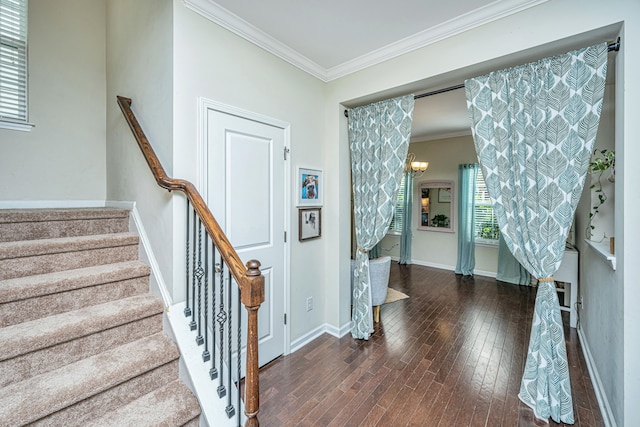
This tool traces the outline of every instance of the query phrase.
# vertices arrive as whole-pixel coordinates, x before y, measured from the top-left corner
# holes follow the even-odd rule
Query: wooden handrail
[[[149,142],[131,108],[132,99],[117,95],[117,101],[130,127],[146,161],[157,183],[161,187],[170,191],[178,190],[184,193],[192,205],[221,256],[239,287],[241,301],[248,311],[247,362],[245,381],[245,413],[247,417],[246,427],[259,427],[257,416],[259,409],[258,354],[258,337],[257,314],[259,307],[264,301],[264,278],[259,270],[260,264],[257,260],[248,261],[245,268],[240,258],[194,185],[189,181],[170,178],[166,173]]]

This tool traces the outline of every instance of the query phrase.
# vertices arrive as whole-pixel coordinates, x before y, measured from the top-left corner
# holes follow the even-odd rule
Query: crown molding
[[[186,7],[239,36],[297,67],[323,81],[327,82],[327,71],[322,67],[283,43],[244,20],[211,0],[182,0]]]
[[[361,70],[461,33],[541,4],[550,0],[497,0],[487,5],[400,40],[329,69],[325,69],[313,61],[244,20],[211,0],[182,0],[186,7],[239,36],[325,82],[333,80]]]
[[[393,43],[327,70],[327,82],[378,64],[388,60],[475,28],[544,3],[550,0],[499,0],[464,14]]]

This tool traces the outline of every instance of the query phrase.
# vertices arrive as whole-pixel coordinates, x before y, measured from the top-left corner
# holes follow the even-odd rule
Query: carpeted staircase
[[[129,232],[129,211],[103,208],[96,209],[0,210],[0,426],[36,425],[59,426],[198,426],[200,409],[196,398],[178,378],[179,351],[176,346],[162,331],[163,302],[149,293],[149,267],[138,261],[138,237]]]

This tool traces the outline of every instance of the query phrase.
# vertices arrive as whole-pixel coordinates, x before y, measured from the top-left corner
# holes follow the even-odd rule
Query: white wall
[[[29,5],[29,121],[36,126],[29,132],[0,129],[0,199],[19,201],[104,200],[106,187],[105,126],[105,6],[103,0],[30,0]]]
[[[417,159],[429,162],[429,167],[423,176],[414,179],[414,208],[412,214],[413,233],[412,248],[412,259],[414,263],[452,270],[454,270],[457,262],[458,228],[458,165],[465,163],[477,163],[477,157],[471,135],[459,137],[411,143],[408,151],[415,153]],[[418,229],[420,218],[419,212],[420,188],[420,183],[428,180],[449,180],[454,182],[453,207],[454,233]],[[476,245],[476,274],[495,276],[497,268],[497,247],[481,245]],[[398,236],[387,236],[382,243],[383,253],[387,253],[386,249],[393,248],[394,252],[389,252],[394,256],[399,256],[399,246],[394,245],[400,241]]]
[[[157,185],[116,102],[116,95],[128,97],[133,100],[132,108],[166,172],[171,176],[173,168],[172,83],[173,72],[172,59],[172,4],[170,0],[112,0],[107,2],[107,171],[107,199],[113,201],[134,201],[148,235],[164,281],[170,283],[173,273],[173,228],[172,195]]]
[[[606,389],[615,390],[614,397],[624,399],[622,405],[615,405],[614,417],[618,425],[640,425],[640,408],[635,402],[640,394],[640,366],[635,362],[640,351],[640,338],[633,332],[640,321],[640,310],[636,309],[640,296],[640,288],[637,283],[640,267],[636,260],[640,259],[640,226],[636,220],[640,199],[631,187],[640,181],[640,169],[629,163],[640,157],[640,131],[637,126],[637,119],[640,115],[639,84],[633,76],[640,75],[640,4],[634,0],[613,0],[605,6],[597,0],[568,0],[548,2],[517,14],[452,37],[362,71],[329,83],[325,110],[326,130],[326,172],[335,179],[327,184],[331,199],[326,202],[332,209],[327,225],[327,295],[341,304],[327,311],[328,321],[339,326],[349,315],[348,299],[349,277],[349,223],[337,219],[349,216],[349,167],[346,124],[339,105],[354,106],[420,89],[426,90],[461,82],[465,78],[601,41],[614,39],[622,26],[622,51],[617,54],[616,133],[616,149],[618,156],[616,184],[616,225],[618,269],[611,282],[593,284],[609,291],[600,293],[609,307],[608,316],[601,318],[599,313],[586,306],[582,314],[584,320],[590,317],[607,329],[624,330],[623,341],[614,343],[602,357],[594,355],[596,368],[605,372],[602,379]],[[607,348],[608,344],[605,337],[584,329],[590,347]],[[605,367],[609,359],[625,361],[615,374]],[[615,313],[623,313],[622,324],[617,323]]]
[[[197,142],[199,137],[197,118],[198,97],[202,97],[248,111],[289,123],[291,131],[291,149],[289,167],[291,180],[288,184],[290,195],[287,205],[288,222],[286,226],[290,244],[290,287],[291,311],[289,315],[292,341],[325,323],[325,297],[324,293],[325,273],[324,249],[327,243],[325,237],[304,243],[298,242],[297,210],[295,206],[296,186],[293,181],[296,165],[323,169],[323,97],[324,83],[211,22],[185,7],[181,1],[174,0],[174,141],[174,169],[176,176],[198,182]],[[184,205],[175,210],[175,235],[180,237],[184,226],[182,220]],[[308,313],[305,308],[305,299],[313,296],[315,308]],[[183,249],[176,246],[176,262],[181,262]],[[324,208],[322,229],[324,234],[327,214]],[[175,277],[176,283],[183,278]]]
[[[595,227],[592,231],[592,235],[591,240],[599,241],[614,236],[614,217],[615,195],[615,185],[608,181],[608,171],[601,176],[602,192],[606,194],[607,200],[599,209],[599,211],[594,217],[591,225]],[[615,150],[615,85],[611,84],[606,86],[599,126],[595,144],[595,149]],[[588,175],[585,187],[589,193],[591,201],[591,206],[596,206],[598,202],[597,184],[598,174]],[[577,237],[581,239],[586,238],[585,227],[578,230]],[[595,188],[590,189],[591,184],[595,185]],[[590,208],[585,219],[587,221]],[[600,153],[595,157],[601,157]]]

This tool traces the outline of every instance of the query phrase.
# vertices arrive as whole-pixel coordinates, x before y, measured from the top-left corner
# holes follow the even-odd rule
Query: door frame
[[[212,110],[265,124],[281,129],[284,134],[284,145],[287,155],[284,161],[285,168],[284,173],[284,211],[283,226],[287,237],[284,243],[284,263],[283,267],[284,293],[284,311],[287,321],[284,325],[284,342],[283,355],[290,355],[290,326],[291,320],[290,311],[290,244],[292,237],[289,226],[290,222],[291,196],[290,191],[290,123],[264,115],[225,104],[199,96],[198,101],[198,133],[196,153],[198,189],[207,203],[208,187],[208,170],[207,166],[208,152],[207,136],[208,132],[208,111]]]

